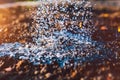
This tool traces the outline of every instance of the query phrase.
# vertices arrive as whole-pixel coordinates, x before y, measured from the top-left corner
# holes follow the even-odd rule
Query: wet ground
[[[0,60],[0,80],[120,80],[119,73],[120,75],[120,58],[119,60],[120,53],[120,49],[119,51],[120,45],[120,20],[119,22],[120,16],[120,10],[102,9],[95,9],[94,12],[94,16],[95,16],[93,21],[96,28],[96,30],[92,35],[92,39],[98,41],[106,43],[107,41],[106,48],[112,48],[115,52],[117,48],[117,52],[118,58],[116,59],[114,58],[113,60],[111,57],[110,60],[102,60],[102,64],[101,65],[101,60],[98,59],[91,62],[86,62],[82,65],[73,66],[69,67],[65,66],[63,68],[59,67],[58,63],[54,62],[53,63],[49,65],[45,64],[46,65],[41,64],[36,66],[26,60],[19,60],[14,58],[8,57],[1,57]],[[23,43],[31,41],[31,38],[29,32],[29,27],[33,24],[32,22],[33,20],[30,13],[35,10],[36,9],[34,9],[30,7],[19,7],[21,6],[17,7],[4,9],[0,9],[0,43],[19,42]]]

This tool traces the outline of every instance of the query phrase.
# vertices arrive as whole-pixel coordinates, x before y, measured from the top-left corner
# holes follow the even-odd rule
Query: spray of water
[[[106,56],[104,54],[100,55],[100,50],[101,52],[104,48],[104,46],[102,44],[92,40],[91,37],[92,33],[96,30],[95,29],[92,23],[92,4],[88,1],[78,1],[66,0],[59,2],[56,0],[50,1],[52,0],[45,0],[50,4],[41,3],[37,10],[36,15],[34,15],[34,17],[35,25],[31,27],[31,31],[35,31],[30,33],[33,38],[33,42],[29,43],[22,44],[17,42],[15,43],[5,43],[1,45],[0,46],[0,56],[4,56],[7,55],[21,59],[26,59],[33,63],[34,64],[49,64],[55,61],[56,61],[62,66],[66,65],[70,65],[82,63],[87,61],[91,61],[95,59],[102,58],[106,58]]]

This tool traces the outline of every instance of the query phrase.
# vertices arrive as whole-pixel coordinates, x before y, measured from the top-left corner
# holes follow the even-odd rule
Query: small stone
[[[9,68],[5,68],[5,71],[10,72],[12,69],[12,67],[7,67]]]
[[[79,24],[80,29],[81,28],[82,28],[83,23],[81,21]]]
[[[47,78],[48,78],[53,74],[50,73],[46,73],[45,76]]]
[[[39,76],[39,79],[42,80],[43,80],[43,76]]]
[[[79,79],[82,80],[86,80],[83,78]]]
[[[24,60],[19,61],[16,65],[16,69],[17,71],[22,64],[23,64]]]
[[[101,26],[100,30],[106,30],[109,29],[105,26]]]
[[[103,14],[102,14],[98,17],[102,17],[106,18],[110,16],[109,14],[105,13]]]
[[[102,80],[102,78],[103,77],[99,76],[98,75],[97,80]]]
[[[74,70],[76,71],[72,72],[71,78],[74,78],[76,76],[77,72],[77,70]]]
[[[23,73],[23,71],[19,71],[18,73],[19,75]]]
[[[5,62],[1,61],[0,62],[0,67],[2,67],[3,66]]]
[[[101,71],[105,71],[105,68],[103,67],[102,66]]]
[[[35,71],[34,74],[36,75],[40,72],[37,71]]]
[[[20,19],[24,19],[26,17],[22,14],[20,15],[19,16]]]
[[[6,28],[5,27],[4,32],[7,32],[8,30],[8,28]]]
[[[40,72],[41,73],[47,72],[46,71],[46,67],[43,67]]]
[[[110,77],[112,77],[112,74],[110,73],[107,75]]]
[[[19,22],[18,18],[16,21],[15,19],[15,23],[18,24]]]
[[[113,77],[111,73],[108,73],[107,80],[113,80]]]

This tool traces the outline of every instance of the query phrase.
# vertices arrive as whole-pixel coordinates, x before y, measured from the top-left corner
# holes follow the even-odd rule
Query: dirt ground
[[[14,42],[16,41],[24,43],[26,40],[30,39],[28,33],[29,27],[30,27],[32,22],[32,18],[29,17],[31,16],[27,14],[29,13],[27,13],[29,9],[29,7],[27,8],[22,7],[18,6],[20,7],[16,7],[4,9],[0,9],[0,43],[9,42]]]
[[[120,71],[120,60],[115,60],[107,61],[109,60],[104,60],[104,64],[95,64],[100,62],[99,60],[89,63],[85,63],[81,66],[82,65],[68,67],[66,66],[62,68],[60,68],[58,64],[55,61],[53,64],[49,65],[43,65],[41,64],[36,66],[29,62],[25,60],[20,60],[6,56],[7,57],[0,57],[0,80],[120,80],[120,75],[119,77]],[[36,10],[30,7],[21,7],[20,6],[16,7],[3,9],[0,9],[0,45],[1,43],[14,42],[19,42],[24,43],[27,41],[31,41],[31,38],[29,34],[29,29],[32,24],[33,19],[32,19],[31,15],[31,11],[32,11]],[[94,11],[94,15],[93,22],[97,29],[97,31],[92,35],[94,40],[101,41],[101,37],[103,41],[111,41],[116,39],[119,41],[115,44],[118,45],[120,48],[120,36],[117,37],[117,38],[113,35],[117,33],[118,34],[120,34],[120,11],[118,10],[110,10],[103,8],[105,9],[95,9]]]

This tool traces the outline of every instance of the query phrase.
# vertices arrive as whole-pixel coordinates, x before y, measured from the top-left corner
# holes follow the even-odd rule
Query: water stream
[[[73,1],[67,0],[60,2],[56,2],[58,1],[54,0],[54,3],[53,3],[49,0],[48,1],[49,4],[46,4],[42,3],[38,8],[36,14],[34,17],[35,26],[30,27],[31,31],[35,31],[30,33],[33,38],[33,42],[30,43],[26,42],[25,44],[17,43],[19,42],[11,43],[4,43],[1,45],[0,46],[0,56],[4,56],[6,55],[14,57],[18,59],[24,59],[28,60],[34,64],[34,65],[41,64],[51,64],[52,62],[56,62],[60,64],[60,66],[70,65],[74,65],[81,64],[85,62],[90,62],[98,59],[102,60],[106,59],[110,59],[110,57],[109,55],[113,55],[111,57],[114,58],[112,57],[116,58],[117,55],[112,52],[110,48],[106,48],[105,45],[106,43],[103,42],[93,41],[91,38],[92,33],[95,31],[95,28],[92,22],[92,12],[93,4],[88,1],[82,0],[84,1]]]

